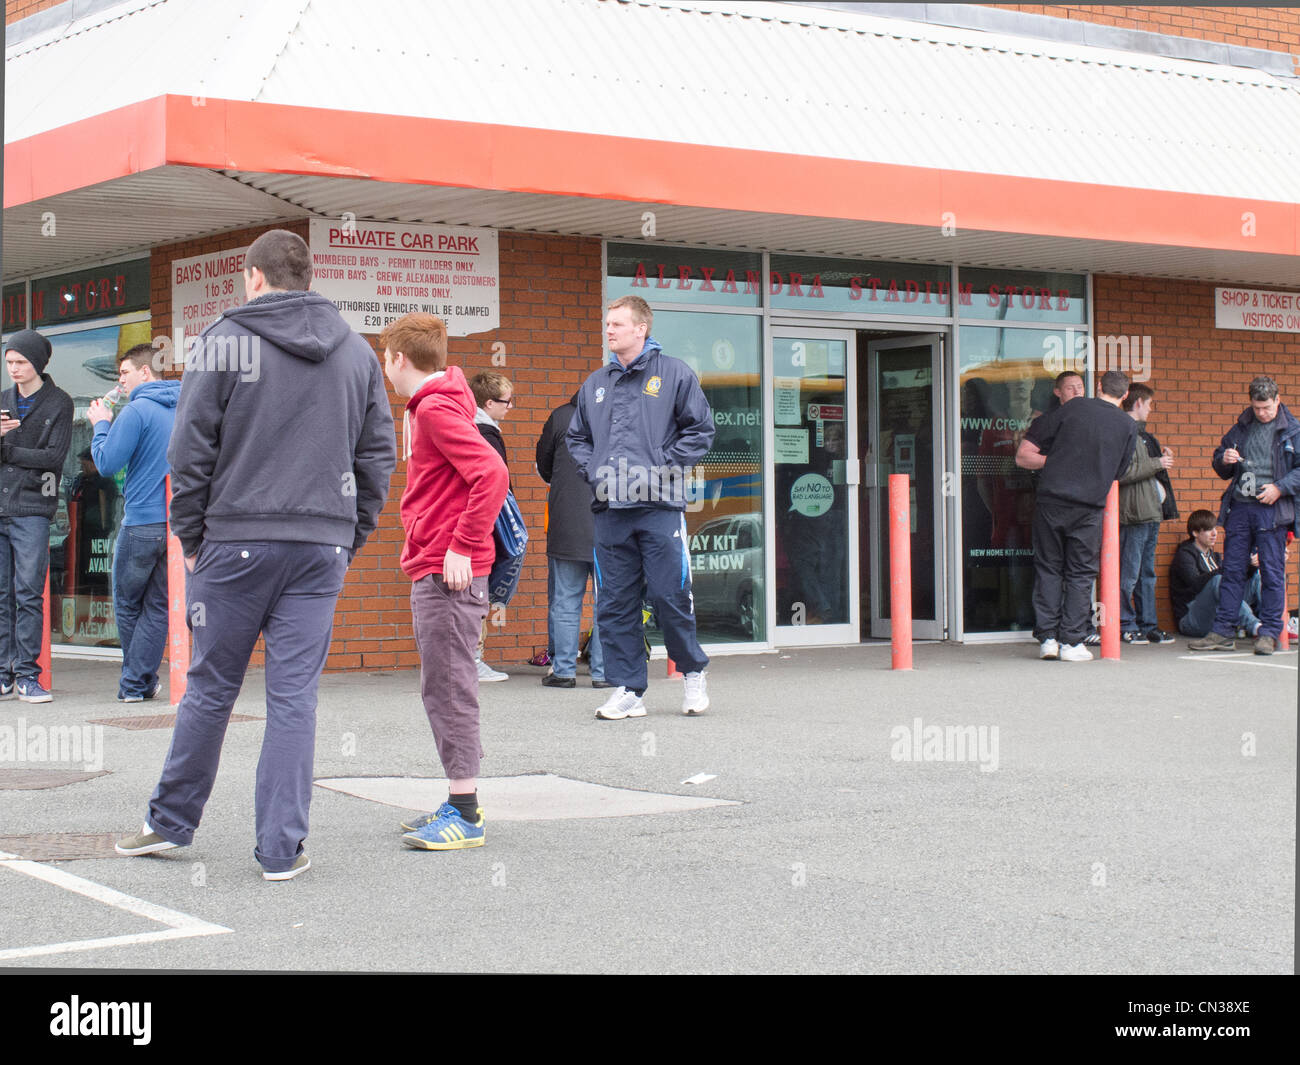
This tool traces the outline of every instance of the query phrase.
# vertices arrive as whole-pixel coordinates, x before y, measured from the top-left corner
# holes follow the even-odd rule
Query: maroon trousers
[[[439,574],[430,574],[412,584],[411,603],[414,633],[421,660],[421,695],[444,770],[449,780],[477,778],[482,754],[480,737],[477,666],[474,653],[488,608],[487,577],[475,577],[467,590],[451,592]]]

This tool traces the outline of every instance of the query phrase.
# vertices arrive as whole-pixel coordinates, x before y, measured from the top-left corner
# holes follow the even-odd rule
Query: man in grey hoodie
[[[170,750],[141,834],[119,842],[117,852],[133,856],[190,844],[213,784],[226,726],[256,640],[264,635],[267,719],[256,779],[256,856],[266,880],[288,880],[311,867],[302,845],[308,831],[318,681],[329,648],[334,609],[348,564],[376,527],[396,461],[392,415],[379,362],[369,345],[349,329],[333,303],[308,289],[312,276],[310,251],[303,239],[282,229],[259,236],[247,253],[244,274],[246,305],[228,311],[189,347],[168,457],[172,471],[172,530],[183,546],[187,571],[187,616],[193,635],[193,656]]]

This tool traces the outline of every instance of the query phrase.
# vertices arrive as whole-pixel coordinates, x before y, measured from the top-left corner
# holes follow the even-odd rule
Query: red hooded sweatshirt
[[[473,576],[488,576],[495,558],[493,528],[506,496],[508,481],[507,467],[474,425],[476,403],[460,367],[450,366],[443,373],[424,384],[408,402],[406,427],[407,483],[399,508],[406,538],[399,565],[414,582],[431,573],[441,574],[447,549],[471,557]]]

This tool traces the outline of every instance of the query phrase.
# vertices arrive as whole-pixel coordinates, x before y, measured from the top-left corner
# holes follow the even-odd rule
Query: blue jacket
[[[1273,482],[1282,494],[1273,506],[1275,528],[1296,526],[1297,513],[1295,499],[1300,493],[1300,424],[1284,405],[1279,403],[1277,419],[1280,424],[1273,438]],[[1243,463],[1227,464],[1223,461],[1224,452],[1231,448],[1243,453],[1246,436],[1255,419],[1253,408],[1247,407],[1239,417],[1236,423],[1222,439],[1220,446],[1215,450],[1212,461],[1215,472],[1229,483],[1222,496],[1217,524],[1225,525],[1237,480],[1245,468]]]
[[[92,460],[102,475],[112,477],[126,465],[127,471],[124,487],[125,504],[122,526],[132,526],[166,522],[165,479],[169,472],[166,453],[172,430],[181,383],[172,379],[142,383],[133,390],[129,402],[117,412],[111,422],[103,421],[96,424],[91,445]]]
[[[574,462],[595,493],[594,510],[650,506],[684,511],[687,500],[685,474],[710,450],[715,434],[712,412],[694,371],[685,363],[662,353],[659,343],[648,337],[640,355],[625,369],[615,356],[586,380],[580,389],[565,439]]]

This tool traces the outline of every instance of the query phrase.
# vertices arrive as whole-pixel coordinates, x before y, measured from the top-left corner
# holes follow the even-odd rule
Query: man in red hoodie
[[[403,455],[407,462],[407,484],[399,507],[406,540],[399,564],[413,582],[411,601],[414,632],[421,659],[421,695],[449,784],[449,799],[434,812],[402,823],[404,843],[417,849],[450,850],[481,846],[484,842],[484,822],[476,791],[481,750],[475,650],[488,607],[487,582],[495,557],[493,529],[507,492],[508,474],[504,463],[474,425],[476,402],[460,367],[447,366],[447,338],[445,322],[429,313],[411,313],[387,326],[380,335],[386,375],[400,396],[409,397],[403,426]]]

